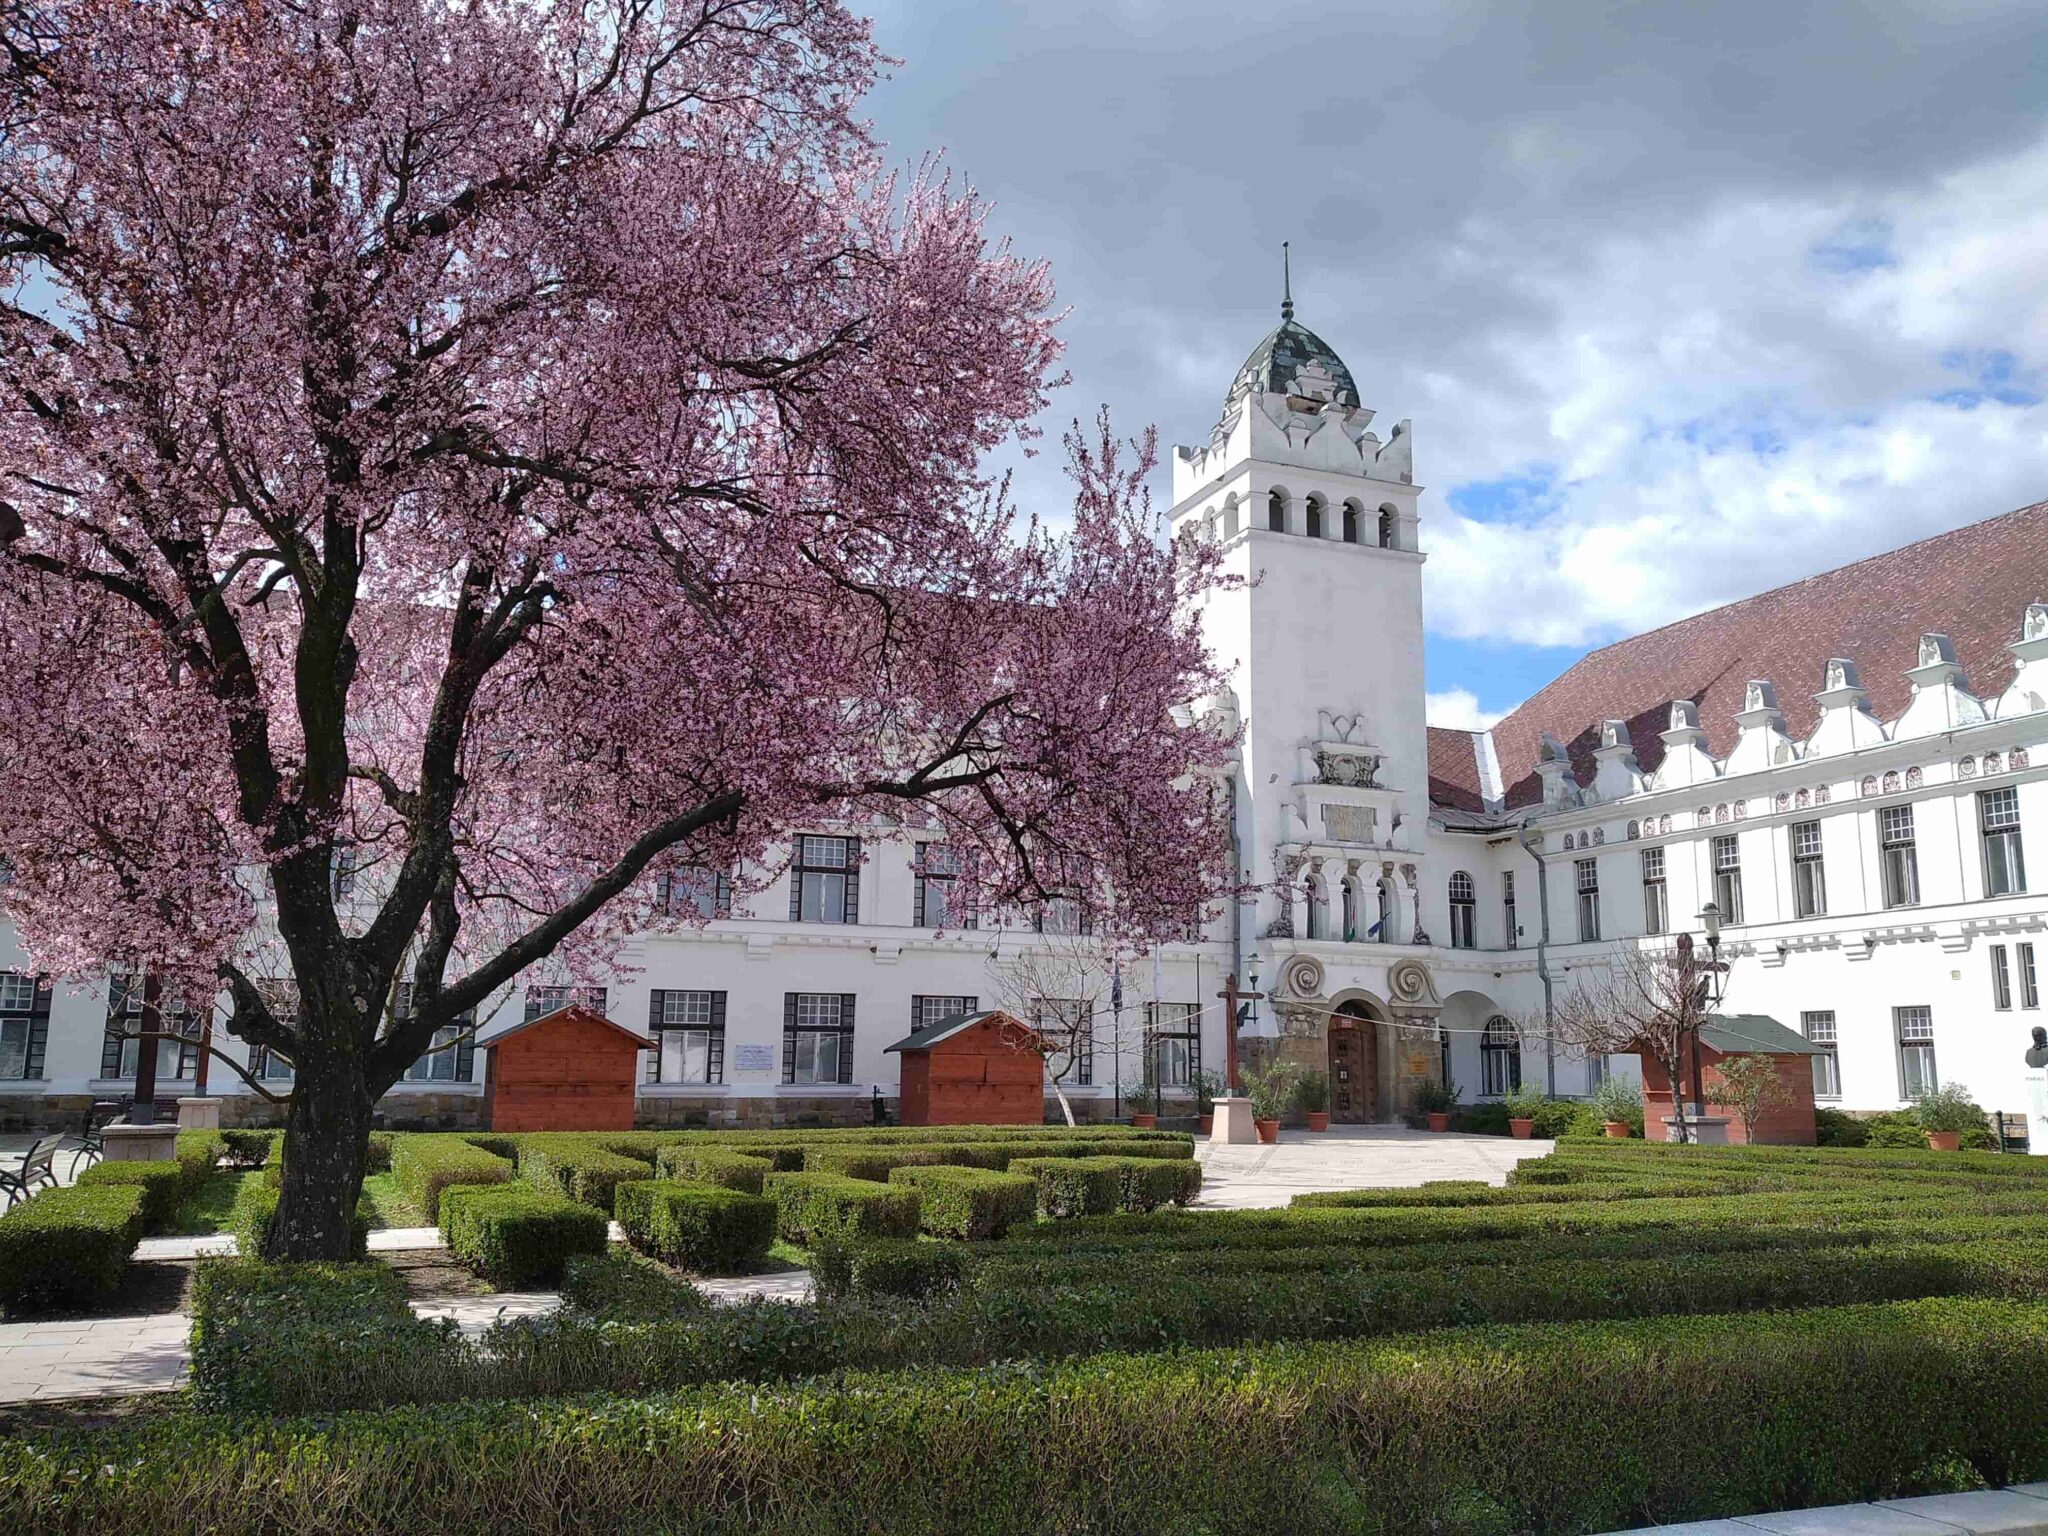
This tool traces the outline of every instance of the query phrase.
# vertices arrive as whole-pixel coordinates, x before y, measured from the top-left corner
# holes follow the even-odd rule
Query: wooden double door
[[[1331,1085],[1331,1114],[1333,1123],[1360,1124],[1375,1122],[1379,1117],[1376,1062],[1376,1026],[1372,1020],[1340,1013],[1331,1018],[1329,1032],[1329,1073]]]

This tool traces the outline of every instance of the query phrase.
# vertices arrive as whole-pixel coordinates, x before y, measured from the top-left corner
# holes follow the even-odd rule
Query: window
[[[1642,849],[1640,854],[1645,912],[1645,933],[1660,934],[1666,931],[1668,920],[1668,908],[1665,872],[1665,850],[1661,847]]]
[[[732,886],[730,875],[703,865],[685,865],[657,876],[657,903],[661,910],[680,913],[691,912],[708,921],[731,916]]]
[[[1722,922],[1733,925],[1744,922],[1743,912],[1739,841],[1734,834],[1715,837],[1712,841],[1712,852],[1716,903],[1720,910]]]
[[[971,929],[977,927],[976,916],[970,904],[955,899],[963,861],[954,851],[941,843],[918,844],[914,871],[915,878],[913,923],[917,927]]]
[[[1917,866],[1912,806],[1883,807],[1880,811],[1881,862],[1884,905],[1889,908],[1917,905],[1919,901]]]
[[[1790,829],[1795,913],[1796,917],[1807,918],[1825,915],[1827,909],[1820,823],[1813,821],[1793,825]]]
[[[1234,497],[1226,504],[1223,515],[1222,532],[1225,540],[1235,538],[1239,531],[1239,505]]]
[[[1342,540],[1347,543],[1355,544],[1360,543],[1362,510],[1356,501],[1346,501],[1342,509]]]
[[[1810,1043],[1825,1049],[1812,1057],[1814,1094],[1817,1099],[1837,1099],[1841,1097],[1836,1017],[1833,1011],[1802,1012],[1801,1018],[1802,1032]]]
[[[1512,1022],[1504,1017],[1496,1015],[1483,1028],[1481,1043],[1481,1095],[1498,1097],[1519,1088],[1521,1084],[1521,1044],[1519,1034]]]
[[[859,876],[859,839],[850,837],[802,835],[796,839],[796,858],[791,871],[790,920],[833,924],[858,922]]]
[[[926,1028],[945,1019],[979,1012],[978,998],[971,995],[917,995],[911,999],[911,1028],[913,1032]]]
[[[1092,1000],[1040,998],[1032,1005],[1032,1025],[1047,1038],[1056,1054],[1066,1054],[1070,1059],[1069,1080],[1079,1086],[1093,1086]]]
[[[785,993],[785,1011],[783,1081],[787,1084],[851,1083],[855,1001],[854,994],[817,994]]]
[[[346,900],[353,894],[360,863],[360,850],[352,844],[340,843],[333,846],[330,858],[330,895],[337,901]]]
[[[2020,1006],[2025,1009],[2036,1009],[2041,1005],[2035,959],[2034,945],[2029,942],[2017,945],[2015,955],[2020,987]]]
[[[1450,876],[1449,887],[1451,938],[1452,948],[1476,949],[1476,888],[1469,872],[1457,871]]]
[[[650,993],[649,1036],[657,1042],[657,1049],[648,1053],[647,1082],[659,1084],[717,1084],[723,1081],[726,993],[722,991],[657,989]]]
[[[1506,934],[1506,949],[1518,948],[1518,933],[1514,876],[1513,871],[1506,871],[1502,877],[1503,911]]]
[[[1286,498],[1282,492],[1275,490],[1269,494],[1268,509],[1268,529],[1274,532],[1286,532]]]
[[[137,1037],[142,1027],[143,990],[138,978],[124,975],[109,979],[109,1007],[99,1075],[102,1079],[132,1081],[138,1069],[142,1041]],[[159,1077],[190,1081],[196,1076],[202,1020],[176,996],[158,1000],[158,1032],[174,1032],[182,1038],[174,1045],[169,1041],[158,1041],[157,1069]]]
[[[1931,1009],[1924,1006],[1894,1008],[1895,1030],[1898,1044],[1901,1096],[1906,1099],[1916,1099],[1938,1085]]]
[[[580,987],[563,984],[531,985],[527,988],[523,1012],[523,1022],[530,1022],[544,1015],[572,1005],[581,1006],[600,1014],[606,1014],[608,1006],[608,988],[601,986]]]
[[[2022,894],[2026,888],[2017,788],[2005,787],[1981,792],[1977,796],[1982,830],[1986,896]]]
[[[1146,1052],[1144,1085],[1148,1088],[1183,1089],[1190,1087],[1201,1069],[1199,1028],[1200,1006],[1194,1003],[1161,1002],[1146,1005],[1146,1028],[1150,1049]]]
[[[1383,943],[1399,943],[1398,916],[1394,886],[1390,879],[1383,878],[1376,884],[1378,919],[1368,933],[1368,938]]]
[[[1086,936],[1092,934],[1092,914],[1085,900],[1091,877],[1085,865],[1078,861],[1071,867],[1060,872],[1066,877],[1063,882],[1074,894],[1048,896],[1042,901],[1034,917],[1035,930],[1044,934]]]
[[[1311,877],[1307,883],[1308,937],[1312,940],[1327,940],[1331,937],[1330,926],[1331,913],[1326,881],[1319,877]]]
[[[1379,517],[1378,536],[1379,547],[1392,549],[1396,544],[1396,515],[1394,509],[1390,506],[1381,508]]]
[[[1992,945],[1989,950],[1992,981],[1994,1010],[2009,1011],[2013,1005],[2012,988],[2007,949],[2004,945]]]
[[[1311,495],[1306,502],[1306,537],[1320,539],[1324,532],[1324,504],[1322,498]]]
[[[473,1080],[473,1062],[475,1016],[472,1008],[436,1030],[428,1048],[405,1072],[403,1080],[411,1082],[469,1082]],[[403,981],[394,988],[393,1009],[394,1021],[412,1017],[414,1005],[414,985]]]
[[[1347,876],[1341,884],[1342,919],[1341,936],[1345,942],[1356,942],[1358,938],[1358,884],[1355,876]]]
[[[0,971],[0,1080],[34,1080],[42,1078],[52,992],[48,979],[14,971]]]
[[[1597,860],[1589,858],[1575,861],[1578,911],[1578,937],[1581,942],[1597,941],[1600,936],[1599,903]]]

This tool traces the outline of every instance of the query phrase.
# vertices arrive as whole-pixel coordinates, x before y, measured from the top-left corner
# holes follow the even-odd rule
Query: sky
[[[1070,380],[1041,421],[1052,447],[1020,468],[1018,498],[1043,510],[1063,503],[1058,433],[1106,403],[1120,432],[1157,424],[1163,445],[1204,441],[1239,362],[1277,321],[1279,243],[1292,241],[1298,318],[1338,350],[1380,421],[1415,420],[1431,723],[1488,724],[1594,646],[2048,496],[2048,13],[2038,1],[1479,4],[1173,0],[857,0],[900,65],[867,106],[898,162],[935,149],[997,207],[991,225],[1025,255],[1049,258],[1060,287]]]

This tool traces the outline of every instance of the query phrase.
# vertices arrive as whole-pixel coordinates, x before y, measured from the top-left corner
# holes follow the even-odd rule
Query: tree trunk
[[[375,1097],[364,1080],[361,1059],[349,1051],[334,1055],[308,1050],[306,1062],[299,1064],[287,1109],[281,1198],[269,1235],[267,1256],[275,1260],[344,1262],[351,1258],[351,1220],[360,1194]]]
[[[1070,1128],[1077,1126],[1071,1105],[1058,1079],[1054,1078],[1049,1081],[1064,1117],[1066,1125]]]

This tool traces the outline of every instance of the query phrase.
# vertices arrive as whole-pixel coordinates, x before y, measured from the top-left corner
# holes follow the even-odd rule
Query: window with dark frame
[[[1930,1008],[1925,1006],[1906,1006],[1893,1009],[1899,1062],[1900,1095],[1903,1099],[1914,1100],[1936,1088],[1939,1082],[1935,1057],[1934,1031]]]
[[[1887,909],[1918,905],[1920,898],[1918,881],[1913,806],[1882,807],[1880,814],[1881,870],[1883,904]]]
[[[530,1022],[545,1015],[573,1005],[584,1007],[596,1013],[608,1015],[608,988],[604,986],[580,986],[558,983],[528,985],[525,995],[522,1022]]]
[[[1800,919],[1826,915],[1827,906],[1820,822],[1811,821],[1792,825],[1790,829],[1795,916]]]
[[[1476,949],[1476,888],[1471,875],[1464,871],[1455,871],[1450,878],[1448,888],[1450,911],[1451,944],[1453,948]]]
[[[1837,1099],[1841,1096],[1836,1015],[1832,1010],[1803,1012],[1801,1016],[1802,1032],[1809,1042],[1824,1049],[1812,1057],[1814,1096],[1818,1099]]]
[[[1996,1011],[2010,1011],[2013,1005],[2012,983],[2007,948],[2003,945],[1991,945],[1989,949],[1990,963],[1993,991],[1993,1006]]]
[[[145,995],[139,978],[124,974],[109,977],[109,1005],[99,1073],[100,1080],[134,1081],[139,1064],[141,1019]],[[176,994],[158,999],[158,1021],[161,1032],[178,1034],[178,1042],[158,1041],[158,1072],[174,1081],[195,1080],[200,1047],[198,1043],[203,1021]]]
[[[783,1082],[787,1084],[846,1084],[852,1082],[855,994],[785,993]]]
[[[974,1014],[980,1011],[977,997],[972,995],[914,995],[911,1000],[911,1029],[913,1033],[939,1023],[948,1018]]]
[[[43,1077],[53,990],[49,977],[14,971],[0,971],[0,1081],[36,1081]]]
[[[2041,1005],[2033,942],[2017,944],[2015,953],[2020,993],[2020,1006],[2024,1009],[2036,1009]]]
[[[296,1022],[299,1006],[298,992],[294,981],[265,979],[255,983],[272,1014],[281,1022],[289,1026]],[[291,1060],[279,1052],[260,1045],[252,1045],[250,1049],[249,1068],[251,1076],[261,1081],[290,1082],[295,1078],[295,1069]]]
[[[723,1083],[726,1022],[726,992],[717,990],[655,989],[650,992],[648,1035],[657,1045],[647,1053],[646,1082],[659,1085],[714,1085]]]
[[[1323,538],[1324,504],[1322,498],[1312,494],[1306,500],[1306,522],[1305,531],[1307,538]]]
[[[475,1011],[470,1008],[449,1023],[436,1029],[428,1048],[405,1072],[403,1081],[466,1083],[474,1081]],[[393,1023],[404,1021],[413,1015],[414,985],[403,981],[394,988]]]
[[[854,837],[803,834],[796,839],[796,856],[790,873],[790,921],[853,925],[859,921],[859,894],[860,840]]]
[[[1504,871],[1502,877],[1503,912],[1506,932],[1506,949],[1518,949],[1519,934],[1516,915],[1516,897],[1513,871]]]
[[[656,901],[661,910],[671,912],[693,912],[706,920],[730,918],[732,911],[732,882],[730,874],[704,865],[685,865],[658,875],[656,881]]]
[[[1592,942],[1600,939],[1600,923],[1597,860],[1590,858],[1575,861],[1578,925],[1579,942]]]
[[[1199,1031],[1201,1007],[1195,1003],[1160,1002],[1146,1004],[1146,1027],[1149,1046],[1144,1059],[1144,1088],[1166,1090],[1185,1089],[1193,1085],[1202,1068]]]
[[[2008,786],[1994,790],[1980,791],[1977,797],[1980,815],[1986,895],[1992,897],[2020,894],[2027,891],[2017,788]]]
[[[1068,936],[1091,936],[1093,932],[1092,910],[1088,895],[1092,886],[1092,872],[1083,861],[1062,865],[1056,872],[1064,889],[1062,894],[1049,896],[1039,903],[1033,917],[1034,929],[1041,934]]]
[[[1057,1049],[1064,1043],[1070,1056],[1069,1080],[1078,1086],[1093,1086],[1093,1000],[1040,998],[1033,1003],[1032,1023]]]
[[[1712,838],[1712,853],[1716,901],[1723,924],[1738,925],[1744,922],[1739,840],[1734,834]]]
[[[958,898],[960,878],[964,872],[964,861],[956,851],[941,843],[919,843],[914,866],[913,925],[921,928],[969,930],[977,928],[977,916],[970,903]]]
[[[334,900],[344,900],[353,895],[360,864],[360,851],[354,844],[338,843],[332,847],[330,862],[330,891]]]
[[[1482,1031],[1481,1046],[1481,1095],[1489,1097],[1500,1097],[1519,1088],[1522,1080],[1521,1041],[1518,1030],[1508,1018],[1497,1015],[1488,1020]]]
[[[1665,849],[1661,846],[1641,849],[1640,856],[1644,902],[1646,934],[1661,934],[1665,932],[1668,920]]]

